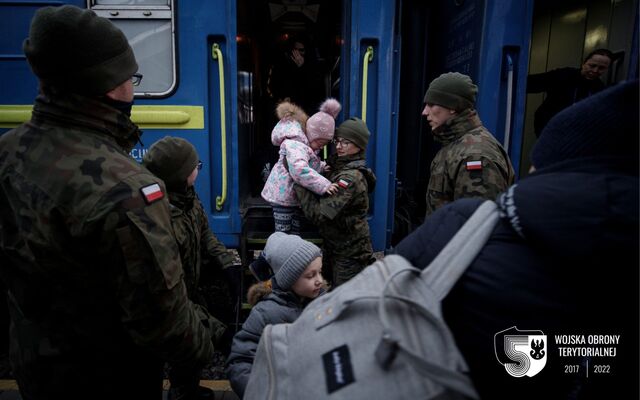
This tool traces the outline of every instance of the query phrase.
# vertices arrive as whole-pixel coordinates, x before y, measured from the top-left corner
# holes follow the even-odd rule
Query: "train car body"
[[[367,151],[367,161],[379,180],[371,197],[370,224],[374,250],[384,250],[410,230],[419,214],[428,178],[429,162],[436,150],[421,115],[423,95],[430,81],[442,72],[457,71],[470,75],[480,88],[477,107],[483,123],[509,151],[516,171],[526,174],[528,152],[532,144],[529,111],[540,99],[526,96],[526,74],[564,65],[578,66],[583,56],[595,47],[609,47],[626,55],[609,82],[637,76],[637,0],[564,2],[498,0],[396,1],[374,0],[264,0],[10,1],[0,0],[0,133],[28,120],[38,84],[22,52],[22,41],[28,36],[29,22],[38,7],[68,3],[90,8],[120,26],[132,43],[144,80],[137,90],[132,118],[144,131],[142,143],[130,153],[139,161],[150,144],[166,135],[184,137],[196,146],[204,166],[195,187],[207,209],[213,232],[230,248],[247,248],[249,241],[265,239],[252,236],[269,224],[270,208],[260,197],[262,171],[272,165],[276,149],[270,142],[275,102],[269,84],[273,66],[284,42],[293,34],[305,34],[307,52],[319,71],[323,97],[334,96],[344,105],[337,123],[353,115],[365,120],[372,134]]]

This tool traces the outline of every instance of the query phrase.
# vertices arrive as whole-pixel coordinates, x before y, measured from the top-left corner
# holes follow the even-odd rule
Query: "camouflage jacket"
[[[301,207],[306,217],[317,225],[323,238],[323,249],[329,256],[359,260],[365,265],[369,264],[373,254],[367,217],[369,209],[369,199],[368,194],[374,191],[376,178],[372,171],[366,167],[362,152],[352,156],[338,157],[334,153],[328,161],[331,169],[327,176],[329,180],[339,184],[341,188],[338,193],[331,196],[319,196],[295,184],[296,192],[301,203]]]
[[[7,287],[14,328],[12,332],[12,364],[21,386],[36,392],[56,391],[52,385],[70,390],[85,378],[124,382],[130,374],[138,377],[151,358],[165,359],[180,364],[206,363],[213,354],[208,314],[188,300],[181,262],[170,221],[169,204],[163,183],[127,154],[140,132],[127,116],[96,100],[74,95],[41,94],[36,98],[32,120],[0,137],[0,250],[2,261],[0,273]]]
[[[186,193],[169,192],[171,219],[179,249],[184,272],[184,279],[190,299],[195,302],[198,300],[196,294],[200,280],[201,267],[210,268],[225,269],[232,265],[233,261],[226,248],[215,236],[209,227],[207,215],[193,187],[189,187]]]
[[[432,160],[429,182],[426,197],[426,215],[428,216],[440,207],[459,198],[478,197],[493,200],[513,182],[515,175],[507,153],[491,134],[483,126],[475,111],[470,109],[464,111],[450,120],[444,125],[434,130],[433,134],[435,139],[444,145]]]

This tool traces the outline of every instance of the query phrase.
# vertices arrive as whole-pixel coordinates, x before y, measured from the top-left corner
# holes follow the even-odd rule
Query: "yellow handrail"
[[[367,105],[367,97],[368,75],[368,63],[372,62],[374,53],[373,46],[368,46],[363,59],[363,75],[362,73],[363,78],[362,91],[362,120],[366,123]]]
[[[221,148],[222,170],[222,195],[216,197],[216,210],[220,212],[227,196],[227,171],[226,148],[226,130],[225,107],[224,71],[222,53],[218,44],[214,43],[212,47],[212,55],[213,59],[218,61],[220,89],[220,113],[221,135]]]

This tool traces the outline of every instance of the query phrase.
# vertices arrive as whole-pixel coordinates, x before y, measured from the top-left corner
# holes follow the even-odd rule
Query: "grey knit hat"
[[[275,279],[279,287],[284,290],[289,290],[294,284],[312,261],[316,258],[321,256],[321,250],[314,244],[303,239],[296,235],[291,235],[281,232],[274,232],[267,240],[264,250],[265,258],[275,273]]]
[[[478,89],[469,76],[455,72],[450,72],[441,75],[432,81],[424,97],[424,103],[439,105],[455,111],[462,111],[469,108],[474,108]]]
[[[198,155],[194,146],[186,140],[181,138],[166,136],[152,145],[143,157],[143,165],[151,172],[165,182],[168,191],[185,190],[187,179],[191,174],[198,164]]]
[[[134,54],[123,32],[107,19],[96,15],[93,11],[69,5],[58,7],[45,7],[38,10],[32,20],[29,35],[23,43],[23,50],[34,73],[44,83],[64,91],[88,95],[103,95],[131,78],[138,68]]]
[[[335,136],[346,139],[354,143],[359,148],[365,151],[370,137],[370,133],[365,122],[360,119],[355,117],[352,117],[345,121],[336,129]]]

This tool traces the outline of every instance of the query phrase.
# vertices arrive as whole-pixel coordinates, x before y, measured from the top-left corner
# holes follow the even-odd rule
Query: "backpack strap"
[[[444,299],[451,289],[485,245],[499,219],[499,213],[496,203],[488,200],[482,203],[431,263],[422,272],[422,277],[429,285],[436,295],[438,300]]]
[[[390,300],[407,303],[414,312],[422,314],[426,321],[435,327],[433,332],[439,332],[445,349],[456,349],[455,341],[446,324],[440,317],[420,302],[405,296],[388,294],[391,283],[400,275],[406,273],[422,273],[418,269],[411,267],[395,271],[386,281],[378,302],[378,315],[383,328],[383,335],[375,351],[375,357],[379,365],[385,370],[389,368],[396,358],[402,359],[413,366],[419,373],[430,378],[441,385],[455,392],[460,393],[471,399],[478,399],[479,397],[470,378],[466,375],[457,371],[446,368],[421,356],[407,347],[394,336],[388,316],[386,306]],[[400,256],[391,255],[384,258],[386,262],[393,262],[399,264],[408,262]]]

